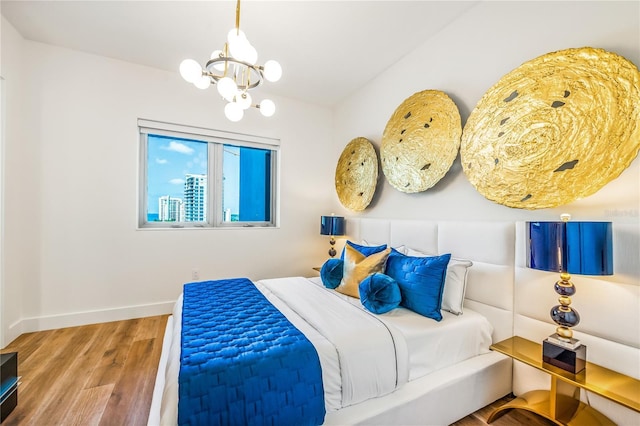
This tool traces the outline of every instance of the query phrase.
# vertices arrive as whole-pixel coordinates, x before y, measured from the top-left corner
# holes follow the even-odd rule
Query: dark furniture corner
[[[18,377],[17,372],[18,356],[17,352],[0,354],[0,422],[3,422],[8,415],[13,411],[17,404],[18,394],[17,390],[18,386]]]

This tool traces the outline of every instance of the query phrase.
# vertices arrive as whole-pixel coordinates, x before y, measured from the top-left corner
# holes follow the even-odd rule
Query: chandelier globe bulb
[[[180,73],[184,80],[191,83],[195,83],[202,75],[202,68],[198,62],[192,59],[186,59],[181,62],[180,67]]]
[[[245,61],[250,47],[251,46],[243,32],[240,29],[238,34],[235,28],[229,32],[228,37],[228,41],[229,51],[231,55],[234,58],[240,61]]]
[[[217,89],[219,93],[222,97],[228,101],[231,101],[236,94],[238,90],[237,85],[234,80],[229,77],[224,77],[217,82]]]
[[[244,110],[242,108],[238,103],[234,102],[229,102],[224,109],[225,115],[231,122],[236,122],[242,119],[244,114]]]
[[[230,45],[235,43],[236,42],[244,40],[244,41],[248,41],[246,36],[244,32],[238,28],[234,27],[228,32],[227,39]]]
[[[261,114],[266,117],[270,117],[274,115],[275,111],[275,105],[273,101],[269,99],[264,99],[259,105],[258,107]]]
[[[246,57],[245,58],[246,62],[252,65],[256,64],[258,59],[258,55],[257,50],[253,46],[249,44],[246,53],[245,51]]]
[[[245,62],[249,62],[248,59],[250,55],[250,50],[252,46],[247,42],[237,44],[234,48],[230,48],[230,52],[233,57],[239,61]]]
[[[196,80],[193,84],[199,89],[204,90],[208,89],[211,84],[211,79],[210,77],[206,75],[202,75],[201,77]]]
[[[281,79],[282,73],[282,67],[277,61],[273,60],[269,60],[265,62],[264,69],[264,75],[267,80],[271,82],[275,82]]]

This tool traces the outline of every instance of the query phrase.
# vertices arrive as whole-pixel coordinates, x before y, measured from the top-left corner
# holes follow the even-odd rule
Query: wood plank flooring
[[[18,352],[18,373],[22,378],[19,388],[18,405],[1,425],[79,425],[134,426],[147,424],[148,416],[167,317],[158,316],[144,318],[23,334],[0,352]],[[494,422],[493,426],[531,425],[542,426],[550,424],[547,420],[523,411],[513,410]],[[457,426],[486,425],[486,419],[493,408],[508,401],[511,397],[506,397],[453,424]]]
[[[516,426],[520,425],[541,426],[556,426],[553,422],[535,414],[524,410],[511,410],[491,423],[491,426]],[[487,425],[486,421],[492,411],[500,406],[515,398],[511,395],[500,399],[489,405],[454,423],[452,426],[474,426]]]
[[[13,425],[146,425],[162,343],[167,315],[23,334],[0,352],[18,352],[18,374],[22,377],[18,392],[18,405],[2,424]]]

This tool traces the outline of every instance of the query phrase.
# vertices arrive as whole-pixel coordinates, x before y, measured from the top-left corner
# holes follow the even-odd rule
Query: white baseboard
[[[5,346],[23,333],[78,326],[106,322],[116,321],[160,315],[170,314],[176,301],[168,301],[152,304],[131,306],[119,308],[63,314],[26,318],[16,322],[7,329],[5,335],[6,342],[3,342]]]
[[[0,342],[0,347],[4,348],[5,347],[19,336],[23,334],[22,321],[17,321],[9,326],[8,328],[3,330],[2,342]]]

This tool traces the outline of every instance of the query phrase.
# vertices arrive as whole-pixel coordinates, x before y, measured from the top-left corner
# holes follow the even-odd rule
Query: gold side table
[[[587,362],[584,370],[577,374],[573,374],[542,361],[542,345],[517,336],[515,336],[490,346],[496,351],[551,375],[551,390],[536,390],[524,393],[508,403],[495,409],[489,416],[486,422],[490,423],[504,414],[511,409],[515,408],[527,410],[542,416],[559,425],[615,425],[611,420],[590,406],[579,401],[579,393],[581,388],[620,404],[635,411],[640,413],[640,381],[625,375],[592,363]]]

